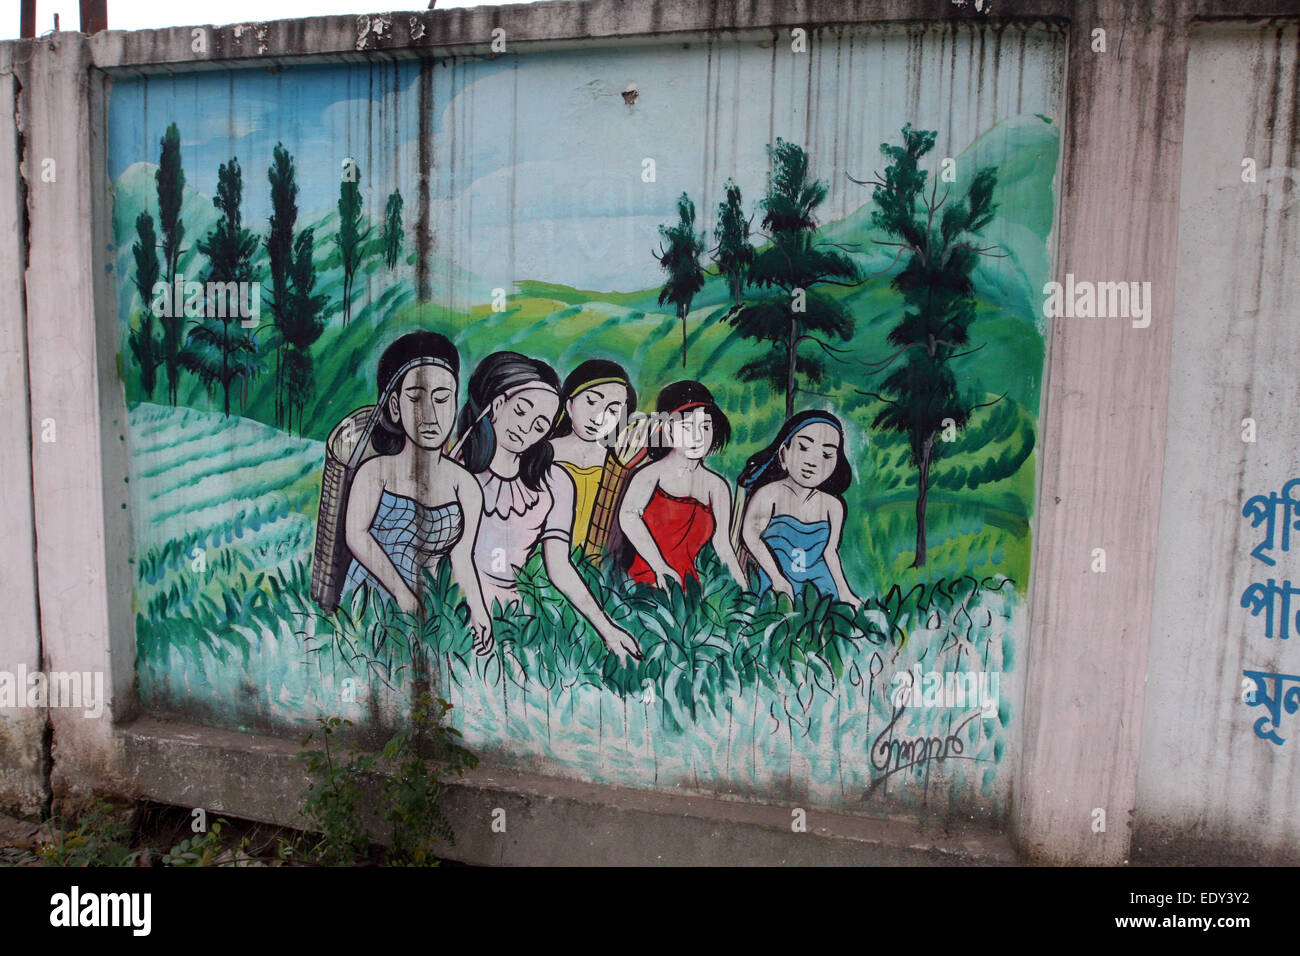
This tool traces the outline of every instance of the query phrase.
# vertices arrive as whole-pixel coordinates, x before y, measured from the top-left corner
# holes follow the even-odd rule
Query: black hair
[[[395,380],[397,373],[411,361],[423,358],[434,358],[445,364],[458,381],[459,375],[459,356],[455,345],[445,336],[434,332],[416,331],[402,336],[389,345],[380,358],[377,375],[379,412],[376,426],[372,431],[370,440],[376,452],[382,455],[396,454],[405,447],[406,437],[400,422],[395,422],[390,418],[387,406],[389,395],[402,384]]]
[[[487,469],[496,451],[496,440],[488,410],[495,399],[516,387],[532,382],[542,382],[559,392],[559,383],[557,373],[544,362],[513,352],[496,352],[485,357],[470,376],[466,401],[461,410],[457,430],[463,441],[461,458],[468,471],[477,474]],[[549,432],[521,455],[519,473],[526,487],[534,491],[540,490],[553,461],[553,450],[548,439],[552,436]]]
[[[728,419],[718,406],[708,388],[696,381],[684,380],[665,386],[659,393],[656,406],[661,428],[665,422],[663,414],[671,413],[685,405],[698,403],[709,416],[713,427],[713,438],[709,451],[710,455],[724,448],[730,440],[731,426]],[[655,461],[664,458],[670,450],[661,440],[652,440],[647,449],[648,458]]]
[[[563,437],[572,433],[572,421],[567,412],[567,404],[578,393],[574,391],[590,381],[601,379],[616,379],[627,388],[627,397],[624,417],[629,417],[636,409],[637,399],[636,392],[625,369],[617,363],[601,359],[593,359],[581,363],[565,378],[560,396],[560,408],[552,434],[553,438]]]
[[[780,449],[787,446],[795,433],[812,420],[830,421],[840,435],[841,447],[835,469],[817,489],[839,498],[852,482],[852,472],[844,446],[844,431],[840,420],[828,412],[816,410],[806,410],[796,414],[786,421],[771,444],[750,457],[737,480],[738,486],[746,489],[751,495],[765,485],[785,477],[788,473],[779,460]]]

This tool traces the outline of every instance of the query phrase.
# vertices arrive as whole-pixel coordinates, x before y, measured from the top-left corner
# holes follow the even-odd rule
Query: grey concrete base
[[[906,823],[812,810],[806,814],[806,832],[793,832],[792,808],[733,802],[712,797],[654,793],[514,772],[482,764],[456,782],[445,809],[458,841],[441,852],[446,858],[479,865],[1013,865],[1017,860],[1007,837],[983,829],[945,835]],[[307,781],[297,741],[229,732],[143,717],[118,731],[126,766],[133,768],[128,795],[281,825],[301,825],[296,809]]]
[[[0,713],[0,808],[18,815],[30,815],[39,812],[44,803],[45,787],[43,779],[41,744],[44,728],[44,711],[24,709]]]
[[[1300,867],[1300,846],[1267,845],[1256,839],[1248,832],[1206,833],[1204,828],[1183,824],[1140,823],[1134,829],[1132,853],[1132,863],[1141,866],[1245,866]]]

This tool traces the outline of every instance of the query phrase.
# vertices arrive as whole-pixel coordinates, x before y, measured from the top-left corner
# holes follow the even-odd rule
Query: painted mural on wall
[[[1027,30],[997,34],[1015,55],[946,28],[924,36],[825,30],[802,55],[769,42],[214,73],[118,81],[111,92],[110,135],[123,378],[129,410],[139,689],[144,706],[242,729],[297,729],[323,712],[376,723],[400,721],[414,685],[429,681],[471,746],[514,766],[621,784],[805,797],[825,806],[958,805],[996,817],[1006,804],[1027,602],[1036,433],[1046,333],[1034,293],[1047,280],[1058,145],[1059,37]],[[978,95],[960,84],[996,57],[1000,81]]]

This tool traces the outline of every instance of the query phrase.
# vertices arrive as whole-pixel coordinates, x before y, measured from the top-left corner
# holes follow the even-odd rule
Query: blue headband
[[[780,447],[787,447],[790,440],[797,432],[810,425],[820,423],[828,424],[835,429],[842,439],[842,428],[838,423],[830,419],[822,417],[813,417],[801,423],[787,438]],[[777,459],[777,454],[773,454],[754,474],[744,486],[748,487],[753,484],[772,462]]]

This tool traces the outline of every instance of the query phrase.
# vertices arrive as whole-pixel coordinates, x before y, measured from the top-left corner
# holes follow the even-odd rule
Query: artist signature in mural
[[[872,767],[881,773],[869,785],[863,796],[864,801],[896,774],[912,770],[918,775],[927,774],[932,765],[955,759],[979,760],[979,758],[964,755],[965,743],[961,735],[966,726],[982,715],[979,710],[972,712],[942,736],[924,734],[912,737],[895,737],[895,731],[907,707],[901,703],[895,710],[890,721],[875,738],[870,753]]]

